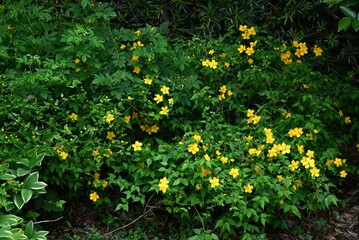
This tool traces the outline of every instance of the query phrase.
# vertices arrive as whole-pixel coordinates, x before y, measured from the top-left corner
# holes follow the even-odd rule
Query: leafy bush
[[[65,3],[60,7],[50,2],[47,8],[21,0],[20,3],[6,4],[1,11],[9,17],[2,20],[0,56],[4,63],[1,67],[2,103],[1,119],[4,124],[1,136],[3,160],[1,170],[10,177],[2,180],[9,197],[17,207],[35,197],[33,205],[49,211],[59,210],[63,202],[59,198],[69,201],[78,198],[84,201],[93,201],[96,206],[119,211],[128,211],[134,206],[142,205],[145,210],[160,206],[180,219],[184,229],[189,229],[194,238],[213,238],[235,236],[244,238],[263,237],[264,225],[284,227],[285,223],[276,217],[280,212],[284,217],[301,216],[303,211],[314,211],[338,203],[332,189],[346,178],[354,177],[357,170],[346,160],[358,141],[358,91],[348,77],[338,78],[315,71],[327,53],[319,45],[292,40],[287,42],[261,34],[261,28],[243,25],[218,39],[206,40],[195,38],[190,41],[171,41],[162,34],[166,32],[166,23],[157,27],[147,26],[136,30],[112,27],[109,20],[117,16],[107,3]],[[57,196],[39,195],[45,186],[38,178],[49,184],[48,189],[57,191]]]

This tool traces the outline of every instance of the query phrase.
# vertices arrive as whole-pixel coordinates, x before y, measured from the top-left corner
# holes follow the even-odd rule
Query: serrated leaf
[[[25,203],[26,203],[31,199],[33,192],[32,190],[24,189],[22,189],[21,192],[21,196],[24,202]]]
[[[349,8],[348,7],[340,6],[341,11],[348,17],[353,20],[355,19],[357,15],[356,12]]]
[[[341,19],[338,23],[338,32],[342,30],[344,30],[348,28],[351,24],[351,19],[349,17],[345,17]]]

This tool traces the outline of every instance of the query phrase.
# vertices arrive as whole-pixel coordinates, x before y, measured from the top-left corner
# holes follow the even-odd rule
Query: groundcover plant
[[[301,217],[302,212],[324,209],[337,204],[338,199],[332,192],[344,179],[356,176],[357,170],[348,157],[358,149],[358,105],[359,91],[354,86],[349,73],[341,78],[316,71],[316,66],[329,57],[321,46],[295,39],[285,42],[270,36],[258,26],[242,25],[217,39],[199,39],[171,41],[165,36],[166,24],[135,29],[118,28],[110,23],[117,16],[108,4],[85,1],[57,5],[51,1],[46,5],[21,1],[2,5],[0,41],[1,75],[0,117],[2,124],[0,135],[0,182],[0,236],[5,239],[45,239],[47,232],[34,227],[33,221],[40,219],[43,211],[59,211],[66,202],[75,199],[92,203],[96,208],[117,211],[130,211],[133,206],[146,208],[153,206],[164,209],[178,219],[184,229],[189,229],[193,239],[212,239],[238,237],[242,239],[265,238],[264,227],[269,224],[275,227],[285,227],[284,217]]]

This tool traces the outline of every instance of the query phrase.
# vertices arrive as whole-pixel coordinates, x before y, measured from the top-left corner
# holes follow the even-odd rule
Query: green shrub
[[[58,199],[92,201],[96,206],[117,211],[128,211],[134,206],[142,205],[145,211],[154,206],[163,208],[180,219],[183,229],[189,229],[194,238],[226,238],[233,236],[250,239],[254,236],[264,238],[264,225],[284,227],[285,223],[277,217],[279,213],[286,217],[301,216],[303,211],[313,211],[337,204],[334,188],[345,178],[354,177],[357,170],[345,159],[355,150],[358,140],[358,91],[346,77],[340,79],[315,70],[326,56],[326,49],[294,39],[288,42],[261,34],[261,28],[243,25],[218,39],[209,40],[198,38],[188,41],[171,41],[162,35],[166,30],[166,23],[157,27],[148,26],[134,30],[112,27],[109,20],[116,16],[108,4],[83,1],[79,4],[67,3],[60,8],[51,1],[47,7],[40,7],[27,1],[7,5],[1,11],[10,17],[2,21],[0,57],[5,64],[1,66],[2,104],[0,117],[4,125],[0,138],[2,142],[3,172],[14,176],[3,180],[10,198],[18,205],[29,200],[25,193],[33,189],[32,198],[43,192],[26,184],[29,178],[36,178],[32,184],[37,184],[39,178],[49,184],[48,189],[57,192],[58,196],[43,195],[34,200],[34,206],[53,211],[58,210],[64,202]]]

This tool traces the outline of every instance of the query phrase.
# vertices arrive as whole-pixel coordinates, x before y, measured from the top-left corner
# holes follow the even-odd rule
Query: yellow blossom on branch
[[[91,199],[94,203],[95,202],[100,198],[98,194],[96,193],[98,192],[94,192],[90,194],[90,201]]]
[[[232,168],[229,173],[229,175],[231,175],[235,180],[237,178],[239,174],[239,170],[236,168]]]
[[[158,185],[158,186],[161,192],[162,191],[164,193],[166,192],[169,186],[169,184],[168,186],[169,182],[165,176],[164,178],[160,179],[160,181]]]
[[[188,148],[188,151],[192,153],[192,154],[196,154],[199,150],[198,145],[197,143],[192,143],[194,144],[190,144]]]
[[[106,118],[106,122],[109,123],[115,119],[113,114],[106,114],[108,115],[104,118]]]
[[[292,172],[293,171],[294,171],[299,168],[299,161],[292,160],[290,165],[288,166]]]
[[[157,104],[163,101],[163,96],[158,94],[155,94],[155,96],[154,100],[155,100]]]
[[[69,118],[74,121],[78,119],[78,115],[75,113],[71,113],[73,114],[69,115]]]
[[[245,192],[250,193],[252,193],[254,187],[250,184],[248,183],[247,185],[243,186]]]
[[[169,89],[171,88],[164,86],[162,86],[160,90],[164,95],[167,94],[169,94]]]
[[[209,181],[211,184],[211,188],[215,188],[215,187],[219,186],[219,179],[216,177],[212,177],[214,178],[209,179]]]
[[[107,134],[106,138],[110,140],[113,140],[115,137],[115,135],[113,131],[109,132],[107,132]]]
[[[345,178],[346,178],[347,174],[345,170],[342,170],[340,173],[340,177]]]
[[[319,175],[320,169],[315,168],[317,167],[312,167],[314,168],[310,169],[311,176],[314,177],[319,177]]]
[[[132,146],[135,152],[136,151],[141,151],[142,149],[142,147],[140,146],[144,145],[140,142],[138,141],[135,141],[134,145],[133,143]]]
[[[166,106],[162,107],[161,108],[160,114],[163,115],[168,115],[169,111],[168,107]]]
[[[150,78],[146,77],[145,79],[144,77],[144,83],[150,85],[152,84],[153,80]]]

